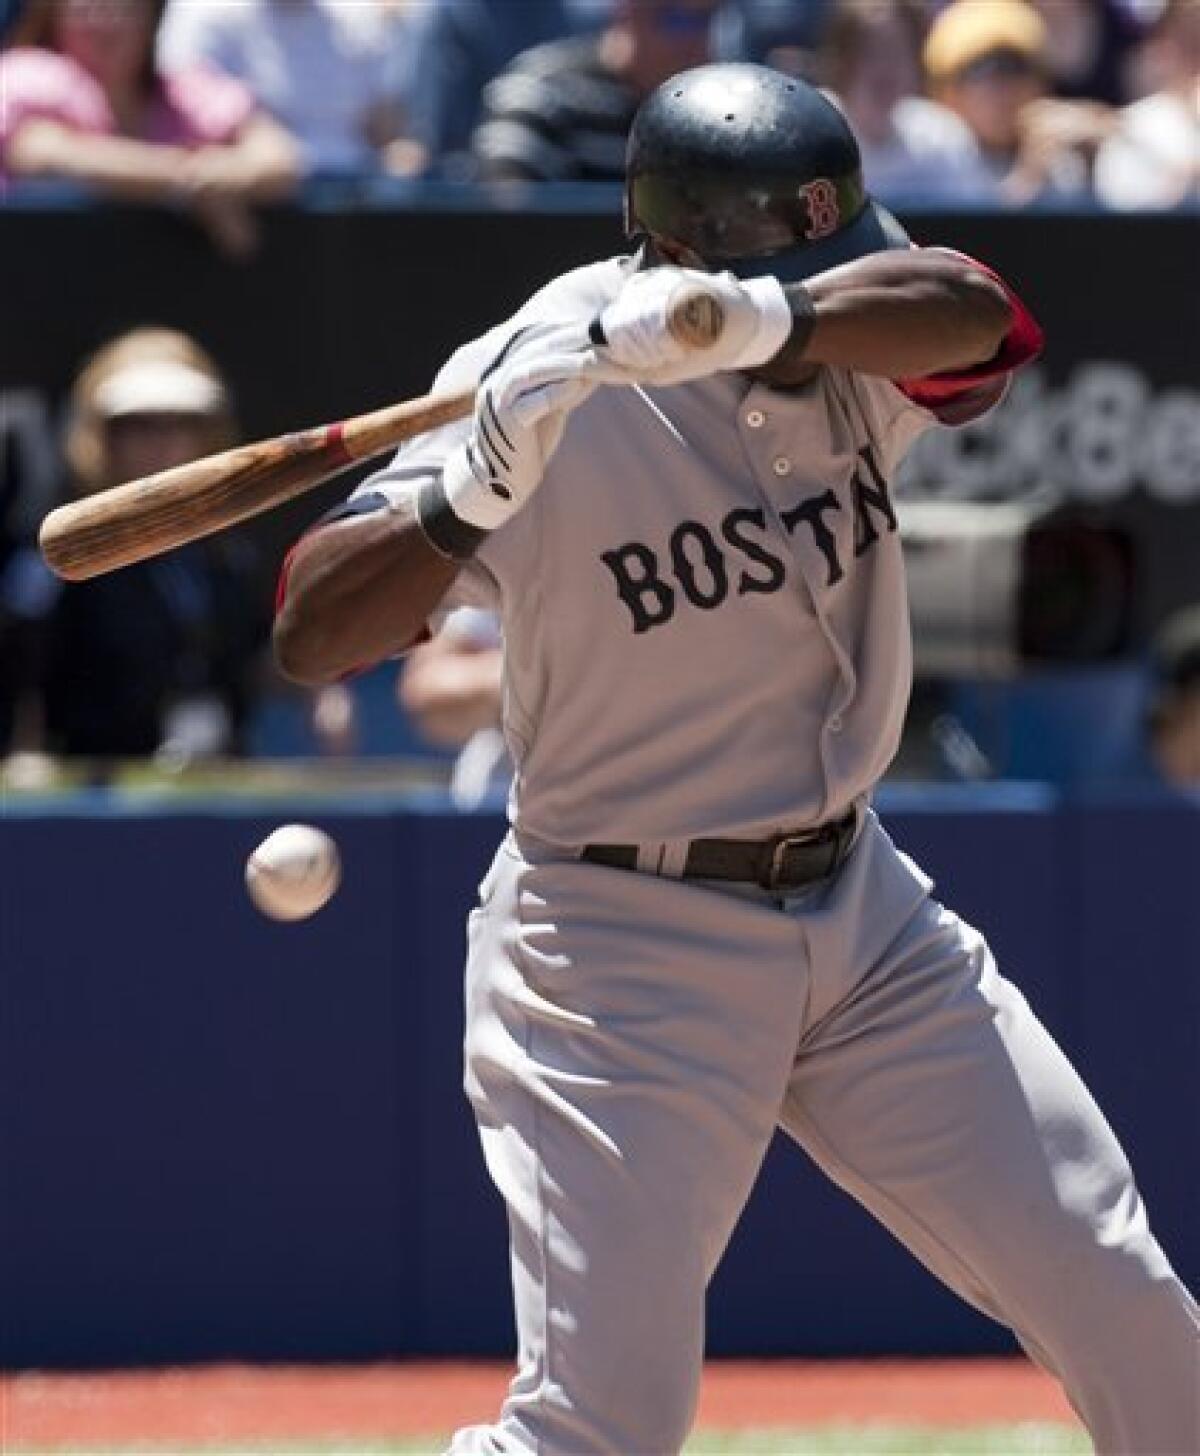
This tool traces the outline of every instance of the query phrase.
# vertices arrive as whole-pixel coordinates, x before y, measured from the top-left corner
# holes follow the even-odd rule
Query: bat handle
[[[720,337],[725,324],[725,312],[720,300],[701,284],[685,283],[680,285],[668,302],[667,319],[668,329],[677,342],[692,350],[701,350],[712,346]]]

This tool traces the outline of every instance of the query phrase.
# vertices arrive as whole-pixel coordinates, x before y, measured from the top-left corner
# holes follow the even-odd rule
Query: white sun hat
[[[216,413],[224,404],[225,396],[221,386],[205,374],[190,366],[179,362],[132,364],[115,372],[102,382],[95,391],[93,402],[97,414],[106,419],[138,414],[186,414],[209,415]]]

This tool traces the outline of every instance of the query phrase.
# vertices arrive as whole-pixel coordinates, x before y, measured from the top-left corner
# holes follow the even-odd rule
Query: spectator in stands
[[[53,753],[74,757],[113,758],[158,754],[170,764],[239,751],[265,638],[266,603],[253,583],[253,559],[243,537],[226,533],[94,580],[64,587],[50,622],[47,676],[44,692],[44,744]],[[185,462],[233,443],[234,430],[228,390],[212,359],[188,336],[165,329],[139,329],[114,339],[91,358],[72,388],[65,452],[74,490],[85,495]]]
[[[1142,33],[1134,9],[1137,0],[1049,0],[1033,0],[1046,28],[1046,56],[1049,84],[1053,95],[1062,99],[1100,102],[1110,106],[1121,104],[1127,97],[1127,70],[1129,58]]]
[[[933,22],[925,47],[925,62],[934,96],[959,115],[974,134],[1002,200],[1017,206],[1034,201],[1077,199],[1089,195],[1089,168],[1083,152],[1098,141],[1108,110],[1082,104],[1048,100],[1048,59],[1045,27],[1036,10],[1022,0],[954,0]]]
[[[833,0],[725,0],[716,17],[714,27],[714,50],[716,60],[745,60],[765,64],[815,83],[819,80],[817,55]]]
[[[0,176],[65,178],[126,199],[171,203],[188,208],[227,252],[244,255],[256,242],[249,205],[278,198],[292,190],[298,175],[298,152],[287,133],[261,111],[243,85],[210,69],[157,70],[154,59],[155,38],[165,0],[120,0],[120,4],[84,0],[30,0],[11,37],[14,48],[0,54]]]
[[[437,636],[408,655],[397,683],[397,701],[422,735],[435,745],[459,748],[450,783],[450,794],[456,806],[465,810],[477,807],[489,794],[505,791],[513,769],[500,727],[502,686],[502,652],[497,619],[492,613],[464,607],[449,614]]]
[[[1152,93],[1115,113],[1109,136],[1101,146],[1094,166],[1097,196],[1110,207],[1124,209],[1171,207],[1200,198],[1200,4],[1195,0],[1167,0],[1146,43],[1143,60]]]
[[[594,31],[606,22],[613,0],[538,0],[538,4],[498,3],[494,0],[428,0],[412,21],[408,99],[412,136],[426,155],[430,171],[449,177],[470,176],[474,169],[469,149],[471,137],[479,118],[483,89],[520,53],[562,37]]]
[[[49,504],[48,489],[53,487],[53,472],[36,470],[30,457],[18,448],[8,428],[17,412],[10,399],[0,392],[0,409],[7,417],[0,421],[0,439],[4,448],[0,460],[0,762],[11,752],[32,747],[38,735],[35,714],[46,619],[58,594],[58,582],[42,559],[36,545],[36,530]]]
[[[488,180],[617,180],[623,177],[626,136],[632,116],[643,97],[670,75],[710,59],[710,33],[717,0],[616,0],[609,24],[598,35],[560,39],[521,54],[483,93],[483,119],[473,138],[473,150],[482,177]]]
[[[1200,789],[1200,603],[1171,615],[1156,634],[1151,648],[1152,694],[1147,721],[1147,735],[1151,754],[1161,776],[1173,785]]]
[[[847,116],[860,143],[867,187],[882,200],[912,198],[934,202],[989,199],[996,190],[970,129],[953,112],[919,94],[923,87],[921,53],[925,35],[925,12],[921,0],[835,0],[819,53],[818,75]]]
[[[407,139],[403,96],[408,43],[404,10],[388,0],[246,0],[170,0],[158,49],[161,60],[172,67],[214,66],[243,82],[275,119],[300,141],[306,172],[359,172],[379,168],[410,175],[421,168],[424,154]]]

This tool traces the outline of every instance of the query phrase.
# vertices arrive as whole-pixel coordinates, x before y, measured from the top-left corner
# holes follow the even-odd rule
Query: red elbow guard
[[[963,254],[954,254],[978,268],[1003,288],[1012,310],[1010,327],[996,352],[990,359],[971,366],[920,378],[897,381],[897,386],[913,402],[932,411],[948,423],[959,423],[991,408],[1002,396],[1012,373],[1036,359],[1041,354],[1044,344],[1044,333],[1028,308],[1014,291],[993,269]]]

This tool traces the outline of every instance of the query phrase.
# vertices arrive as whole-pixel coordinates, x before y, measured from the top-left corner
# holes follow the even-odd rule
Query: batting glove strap
[[[446,496],[443,478],[434,477],[423,484],[418,492],[416,506],[417,521],[424,535],[439,554],[451,560],[464,562],[470,559],[487,536],[488,532],[473,526],[455,514]]]
[[[739,290],[749,298],[754,323],[749,335],[731,363],[727,367],[738,370],[745,370],[765,364],[781,350],[790,338],[794,320],[792,307],[781,283],[773,276],[766,276],[737,283]]]

